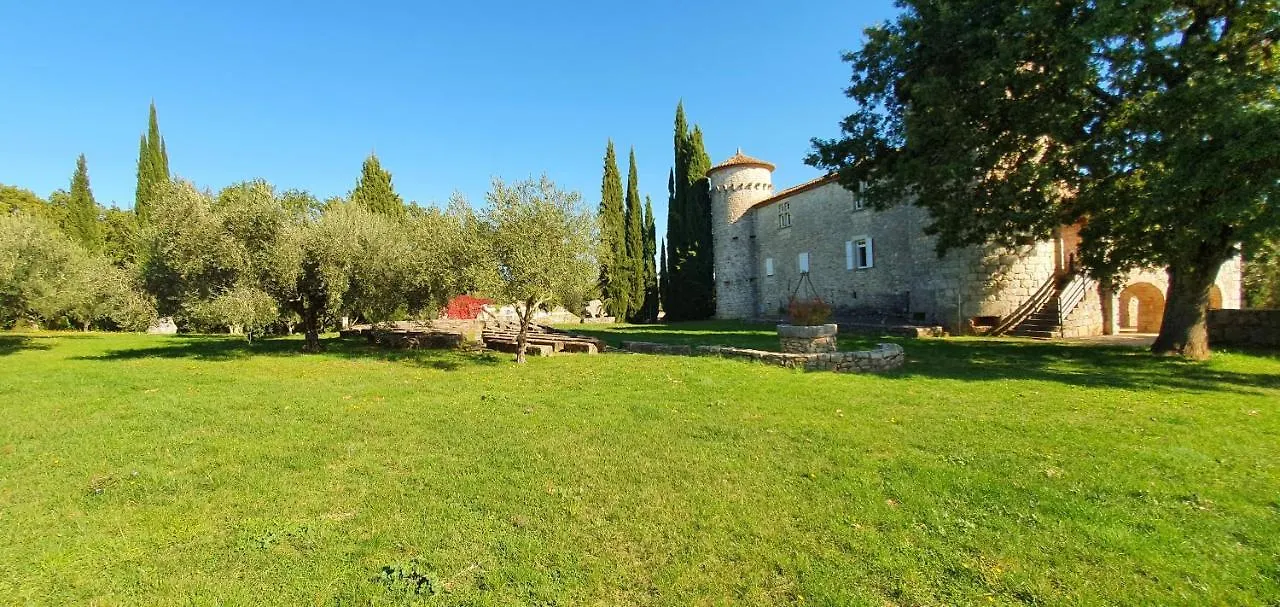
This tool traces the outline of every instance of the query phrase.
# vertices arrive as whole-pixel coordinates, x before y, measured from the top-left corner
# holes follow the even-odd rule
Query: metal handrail
[[[1057,276],[1050,276],[1046,281],[1032,296],[1005,318],[988,334],[994,336],[1000,336],[1012,329],[1040,309],[1056,291]]]
[[[1068,317],[1084,298],[1088,289],[1096,282],[1083,274],[1079,274],[1072,277],[1069,283],[1063,288],[1058,297],[1058,326],[1063,326]]]

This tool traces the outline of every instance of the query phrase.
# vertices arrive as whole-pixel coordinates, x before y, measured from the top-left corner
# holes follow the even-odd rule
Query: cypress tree
[[[658,287],[658,297],[660,309],[664,309],[668,301],[668,279],[669,281],[667,254],[667,245],[665,237],[660,244],[659,264]]]
[[[372,152],[363,163],[361,176],[350,196],[352,202],[361,206],[370,211],[396,217],[402,216],[407,212],[402,199],[394,190],[392,183],[392,177],[389,171],[382,168],[378,159]]]
[[[712,165],[703,145],[701,129],[696,126],[690,131],[682,103],[677,106],[674,138],[675,164],[669,183],[669,195],[667,251],[669,275],[662,302],[670,320],[692,320],[708,318],[714,314],[714,290],[712,256],[709,184],[705,174]]]
[[[630,152],[625,207],[626,263],[629,269],[628,302],[628,322],[643,322],[646,272],[644,261],[644,222],[638,189],[638,179],[634,148]]]
[[[682,260],[687,241],[685,230],[685,188],[681,187],[682,178],[676,176],[684,175],[687,167],[685,139],[689,133],[682,101],[677,105],[674,130],[674,164],[669,174],[668,191],[669,195],[667,233],[667,258],[666,287],[662,302],[668,320],[681,320],[685,318],[684,310],[686,302],[682,299],[683,289]]]
[[[151,207],[154,200],[154,192],[157,184],[167,182],[170,178],[167,149],[159,130],[156,107],[153,101],[150,106],[147,133],[141,136],[137,166],[137,182],[134,211],[144,224],[149,218]]]
[[[69,236],[82,244],[91,251],[101,251],[103,244],[103,230],[99,219],[98,208],[90,186],[85,156],[81,153],[77,160],[76,169],[71,180],[70,192],[65,211],[63,229]]]
[[[656,261],[657,252],[656,229],[651,200],[646,195],[644,214],[644,245],[643,250],[645,285],[643,311],[644,309],[644,322],[652,323],[657,321],[659,301],[659,291]]]
[[[626,231],[622,185],[613,142],[609,139],[606,150],[601,189],[600,215],[602,247],[606,257],[601,265],[600,286],[608,314],[624,321],[628,314],[630,279],[628,258],[626,248]]]
[[[686,261],[687,267],[685,281],[689,301],[688,320],[698,320],[710,318],[715,314],[715,299],[711,209],[709,180],[706,175],[711,166],[710,158],[705,150],[701,129],[695,125],[689,141],[687,201],[685,207],[687,215],[687,232],[690,236]]]

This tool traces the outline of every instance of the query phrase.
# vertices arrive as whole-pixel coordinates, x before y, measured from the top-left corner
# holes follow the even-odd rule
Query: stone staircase
[[[994,335],[1009,335],[1032,338],[1049,339],[1063,338],[1064,334],[1063,325],[1064,321],[1084,298],[1087,290],[1095,287],[1096,283],[1084,275],[1068,275],[1050,279],[1021,307],[993,332]]]
[[[1063,334],[1059,311],[1059,293],[1055,292],[1053,296],[1049,298],[1037,309],[1014,327],[1008,334],[1013,336],[1048,339],[1061,338]]]

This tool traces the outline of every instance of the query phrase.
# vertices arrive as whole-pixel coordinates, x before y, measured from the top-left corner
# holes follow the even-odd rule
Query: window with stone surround
[[[874,264],[874,250],[873,239],[868,236],[858,236],[851,240],[846,242],[846,270],[863,269],[873,268]]]
[[[779,204],[779,228],[789,228],[792,224],[792,220],[790,208],[790,204],[788,201],[784,201]]]

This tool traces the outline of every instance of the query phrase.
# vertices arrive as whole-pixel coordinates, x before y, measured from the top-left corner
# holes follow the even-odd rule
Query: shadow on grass
[[[156,358],[190,358],[199,360],[220,361],[238,360],[253,357],[292,357],[309,356],[388,361],[447,371],[456,370],[467,366],[500,364],[501,358],[490,353],[471,354],[448,350],[390,350],[368,344],[364,341],[336,338],[322,340],[323,352],[316,354],[302,352],[303,340],[291,338],[264,339],[250,343],[241,338],[203,335],[183,335],[157,338],[161,345],[149,347],[113,350],[100,355],[81,357],[85,360],[110,361]]]
[[[906,351],[908,362],[901,370],[884,374],[886,378],[906,379],[925,378],[971,381],[1047,381],[1082,387],[1136,388],[1165,388],[1201,392],[1232,392],[1257,395],[1261,389],[1280,389],[1280,375],[1222,370],[1218,365],[1152,356],[1143,346],[1004,339],[908,339],[857,334],[840,336],[840,350],[866,349],[880,342],[897,343]],[[564,327],[574,332],[597,337],[614,346],[630,340],[677,344],[706,345],[714,344],[776,350],[778,343],[773,325],[727,321],[707,321],[661,325],[588,325]],[[1276,352],[1230,350],[1250,355],[1275,359]]]
[[[1169,388],[1200,392],[1226,391],[1247,394],[1259,394],[1257,389],[1280,390],[1280,374],[1248,373],[1223,370],[1210,363],[1194,362],[1154,356],[1142,347],[975,338],[958,340],[945,339],[893,340],[904,347],[909,362],[903,369],[885,376],[903,379],[919,377],[976,381],[1021,380],[1049,381],[1084,387],[1131,388]]]
[[[4,335],[0,337],[0,356],[4,356],[13,354],[23,350],[48,350],[51,346],[47,343],[41,342],[30,336],[24,335]]]

